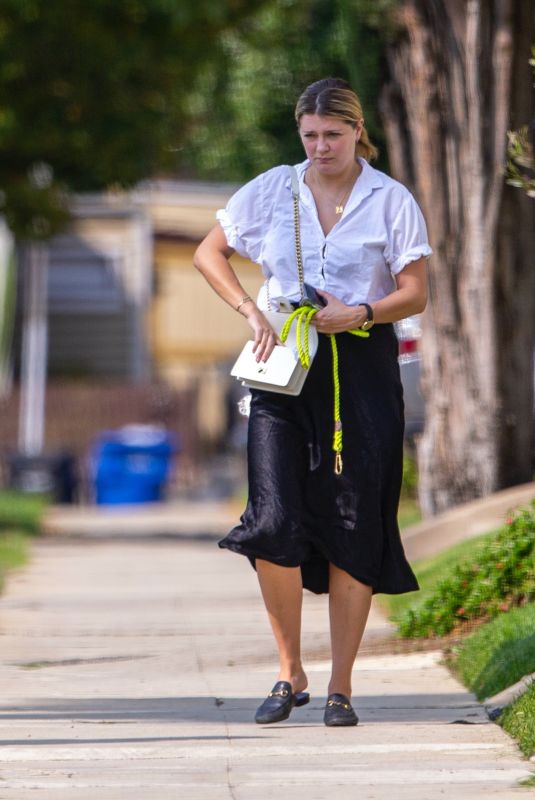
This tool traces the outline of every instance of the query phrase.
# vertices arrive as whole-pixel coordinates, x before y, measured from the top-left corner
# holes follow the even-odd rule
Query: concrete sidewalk
[[[196,502],[182,500],[127,506],[98,506],[94,505],[80,506],[59,505],[49,507],[46,511],[43,523],[43,533],[48,536],[65,536],[70,539],[84,537],[92,539],[104,538],[140,539],[146,537],[154,538],[211,539],[222,538],[236,523],[242,510],[234,502],[221,500],[216,501]]]
[[[192,502],[182,501],[169,502],[132,506],[52,506],[46,512],[43,527],[45,535],[74,537],[140,539],[147,538],[218,539],[236,524],[242,509],[236,502],[224,501]],[[411,561],[431,556],[460,541],[500,527],[512,509],[535,499],[535,482],[509,488],[481,499],[463,505],[412,526],[403,531],[403,541],[407,556]]]
[[[535,498],[535,482],[530,482],[512,487],[456,507],[412,526],[402,532],[405,552],[410,561],[431,557],[462,541],[499,528],[516,507],[529,505]]]
[[[129,800],[264,800],[268,798],[426,800],[452,795],[467,800],[485,797],[508,800],[533,792],[512,787],[531,771],[502,729],[489,722],[481,706],[441,666],[439,653],[363,656],[358,661],[354,677],[354,703],[362,721],[356,729],[328,729],[321,723],[329,668],[327,599],[306,594],[303,643],[313,701],[277,726],[255,726],[252,714],[276,679],[274,650],[254,574],[246,559],[217,549],[212,542],[154,538],[111,540],[56,537],[37,541],[31,566],[12,577],[0,602],[0,800],[117,800],[126,796]],[[367,631],[365,653],[389,630],[385,620],[374,609]]]

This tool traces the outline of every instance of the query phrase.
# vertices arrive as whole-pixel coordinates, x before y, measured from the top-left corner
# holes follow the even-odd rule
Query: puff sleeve
[[[433,253],[428,241],[426,225],[421,211],[413,196],[407,191],[397,213],[389,227],[389,240],[386,252],[386,259],[392,274],[395,275],[402,271],[407,264],[422,257],[427,257]]]
[[[241,255],[255,262],[259,263],[265,232],[264,182],[264,175],[261,174],[240,188],[229,200],[225,208],[217,211],[216,217],[224,230],[228,245]]]

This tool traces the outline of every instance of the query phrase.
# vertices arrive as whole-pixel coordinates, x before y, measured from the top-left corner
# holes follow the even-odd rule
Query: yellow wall
[[[183,369],[193,364],[205,364],[234,359],[251,331],[244,319],[217,296],[193,266],[192,259],[197,244],[190,242],[156,239],[154,252],[156,287],[150,317],[150,335],[153,357],[158,371],[167,377],[178,376]],[[232,263],[246,292],[255,297],[263,281],[260,267],[234,254]]]

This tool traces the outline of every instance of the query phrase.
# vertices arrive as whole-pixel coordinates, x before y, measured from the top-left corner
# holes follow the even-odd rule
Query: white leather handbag
[[[266,285],[268,304],[268,310],[263,312],[266,318],[279,337],[283,340],[283,344],[277,344],[267,361],[259,363],[253,350],[254,341],[248,341],[241,352],[229,373],[246,387],[297,396],[301,391],[318,346],[318,335],[316,329],[309,324],[317,306],[307,298],[305,287],[300,235],[299,216],[299,184],[297,172],[294,167],[290,167],[291,182],[294,211],[295,248],[301,300],[298,308],[294,309],[290,301],[281,297],[274,299],[279,309],[273,310],[269,290],[269,280]]]

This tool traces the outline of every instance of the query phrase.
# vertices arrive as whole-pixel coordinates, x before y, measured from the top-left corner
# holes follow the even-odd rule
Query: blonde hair
[[[355,128],[363,119],[362,106],[357,95],[345,80],[334,78],[327,78],[315,82],[308,86],[300,96],[295,109],[295,117],[298,127],[303,114],[315,114],[321,116],[336,116]],[[376,159],[378,155],[378,150],[370,141],[366,128],[363,126],[360,138],[356,145],[355,156],[360,156],[369,161]]]

